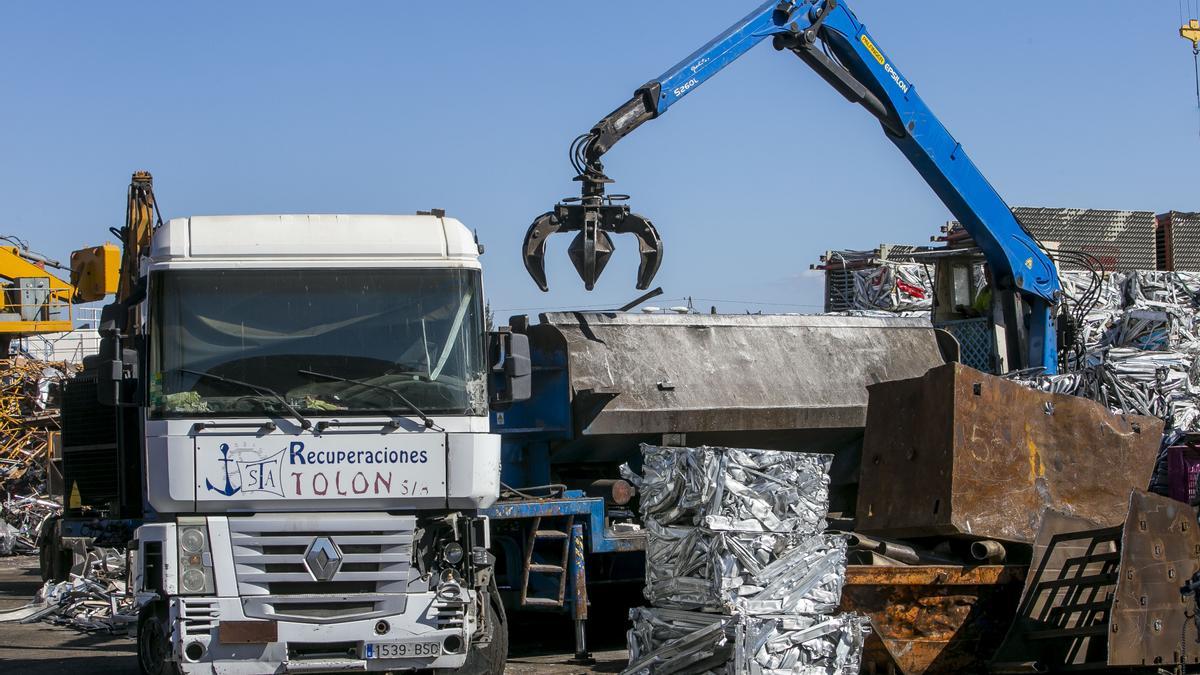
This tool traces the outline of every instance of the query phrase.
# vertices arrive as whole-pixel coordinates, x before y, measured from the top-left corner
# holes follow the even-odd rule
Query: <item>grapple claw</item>
[[[558,232],[579,232],[567,251],[587,290],[591,291],[611,256],[614,248],[610,233],[634,235],[638,239],[640,258],[636,288],[642,290],[648,288],[658,271],[662,258],[662,240],[653,224],[642,216],[631,213],[627,205],[612,203],[610,199],[586,199],[572,203],[564,201],[556,206],[554,211],[539,216],[528,229],[523,243],[523,260],[528,273],[542,291],[548,291],[545,269],[545,250],[548,237]]]
[[[548,291],[544,262],[546,243],[549,236],[559,231],[561,223],[556,217],[554,212],[549,212],[537,217],[527,231],[522,247],[524,264],[530,276],[543,292]]]

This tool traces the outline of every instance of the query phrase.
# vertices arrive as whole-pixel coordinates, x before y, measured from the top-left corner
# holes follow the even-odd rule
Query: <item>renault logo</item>
[[[305,564],[315,579],[319,581],[328,581],[334,576],[340,567],[342,560],[342,554],[334,542],[329,537],[317,537],[312,543],[305,554],[304,559]]]

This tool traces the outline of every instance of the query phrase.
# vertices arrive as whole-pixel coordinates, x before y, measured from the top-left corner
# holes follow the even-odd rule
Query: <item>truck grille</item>
[[[357,620],[404,611],[412,557],[415,517],[380,514],[265,514],[248,517],[230,517],[229,528],[237,581],[247,616],[316,622]],[[331,556],[307,556],[310,551],[319,552],[322,539],[333,543],[336,553],[331,564]]]

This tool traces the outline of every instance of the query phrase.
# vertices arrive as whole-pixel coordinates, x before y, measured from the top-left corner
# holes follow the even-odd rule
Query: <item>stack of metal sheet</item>
[[[1169,270],[1200,270],[1200,213],[1171,211],[1157,216],[1157,245],[1158,269]]]
[[[857,672],[865,629],[861,616],[827,617],[839,604],[845,574],[846,544],[844,536],[824,534],[831,456],[728,448],[668,448],[643,445],[643,474],[639,476],[625,466],[621,473],[640,489],[642,515],[647,535],[646,597],[656,608],[632,610],[629,638],[631,657],[630,673],[679,672],[679,664],[698,664],[692,672]],[[739,645],[736,658],[729,649],[735,642]]]
[[[1093,256],[1106,270],[1129,269],[1156,269],[1155,213],[1147,211],[1123,211],[1084,209],[1018,207],[1013,209],[1014,216],[1034,237],[1043,242],[1057,242],[1063,250],[1079,251]]]

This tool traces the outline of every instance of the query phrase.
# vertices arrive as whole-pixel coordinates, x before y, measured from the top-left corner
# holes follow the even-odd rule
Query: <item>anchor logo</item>
[[[230,478],[229,469],[229,464],[232,460],[228,458],[229,444],[221,443],[219,449],[223,457],[219,461],[223,463],[225,476],[225,485],[223,489],[216,487],[206,478],[206,485],[208,490],[217,492],[226,496],[232,496],[241,490],[241,488],[233,486]]]

